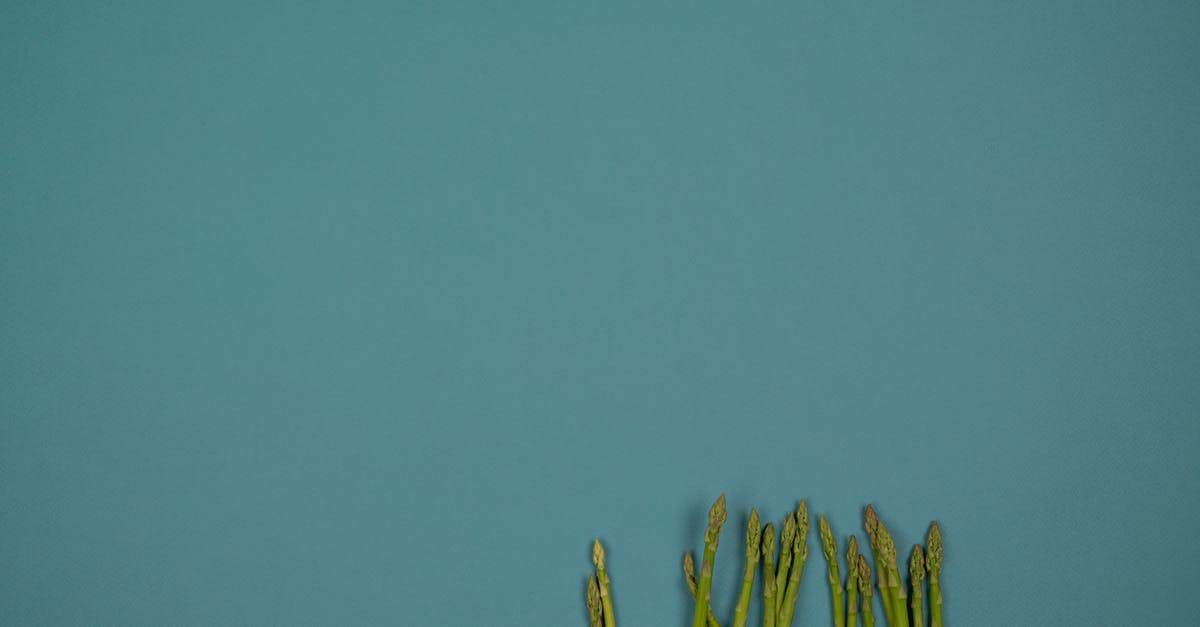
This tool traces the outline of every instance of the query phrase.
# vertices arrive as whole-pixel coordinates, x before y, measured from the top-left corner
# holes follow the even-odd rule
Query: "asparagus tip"
[[[833,534],[830,526],[824,514],[819,514],[819,529],[822,542],[822,546],[825,557],[828,562],[833,563],[837,558],[837,551],[836,540]]]
[[[605,551],[598,538],[594,541],[592,557],[594,565],[599,569],[604,569],[605,565]]]
[[[751,561],[756,561],[760,554],[760,541],[761,535],[760,518],[756,510],[752,508],[747,525],[746,536],[746,558]]]
[[[922,548],[920,544],[916,544],[913,548],[910,560],[910,582],[912,582],[915,591],[919,591],[920,582],[925,578],[925,562]]]
[[[940,573],[943,555],[943,547],[939,524],[935,521],[932,523],[927,537],[926,562],[927,569],[932,578],[936,578]]]
[[[871,572],[870,567],[865,557],[859,553],[857,563],[857,584],[859,588],[859,592],[863,595],[864,599],[868,599],[872,595]],[[864,600],[864,609],[870,601]]]

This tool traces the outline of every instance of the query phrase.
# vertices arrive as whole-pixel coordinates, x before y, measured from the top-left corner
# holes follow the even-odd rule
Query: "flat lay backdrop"
[[[684,550],[699,550],[706,506],[725,491],[732,516],[718,560],[714,605],[730,621],[749,507],[776,521],[803,496],[845,536],[861,532],[861,506],[876,503],[905,554],[935,517],[944,527],[946,619],[953,626],[1187,624],[1192,617],[1200,522],[1200,177],[1199,8],[1188,2],[650,2],[5,2],[0,9],[0,621],[6,625],[586,625],[582,590],[594,536],[607,542],[620,626],[684,626],[692,618],[679,567]],[[831,625],[820,547],[814,537],[797,625]]]

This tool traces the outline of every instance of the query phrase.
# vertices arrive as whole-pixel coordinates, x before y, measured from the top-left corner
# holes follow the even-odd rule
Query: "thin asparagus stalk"
[[[908,627],[908,618],[907,595],[899,570],[897,559],[897,554],[894,540],[883,523],[879,521],[877,528],[882,556],[887,570],[889,592],[893,606],[893,615],[896,621],[895,627]]]
[[[705,627],[710,607],[709,598],[711,591],[712,578],[715,559],[721,529],[726,520],[726,501],[723,493],[711,507],[709,513],[709,522],[705,534],[705,547],[696,597],[695,610],[693,618],[693,627]]]
[[[822,513],[819,517],[819,528],[823,551],[828,565],[827,570],[829,582],[831,587],[834,615],[834,622],[836,627],[845,627],[845,607],[843,603],[842,583],[839,571],[839,559],[837,546],[835,538],[825,516]]]
[[[749,604],[751,600],[753,583],[761,554],[760,540],[762,531],[760,527],[760,519],[756,510],[752,508],[747,525],[746,536],[746,561],[742,585],[735,611],[733,627],[745,627],[748,617]]]
[[[796,529],[796,521],[793,513],[789,512],[782,526],[780,541],[780,555],[776,567],[776,585],[775,610],[777,618],[777,623],[785,597],[785,592],[788,581],[788,572],[792,557],[792,550]]]
[[[923,586],[925,575],[925,564],[921,546],[917,544],[913,548],[910,564],[910,583],[912,590],[910,597],[910,602],[912,613],[911,627],[924,627]]]
[[[683,568],[687,585],[693,599],[696,598],[698,584],[695,573],[694,562],[690,553],[685,553],[684,563]],[[708,627],[720,627],[712,611],[711,604],[711,593],[707,619],[707,623]]]
[[[790,627],[797,604],[800,583],[804,566],[808,556],[807,539],[809,528],[809,518],[806,502],[801,500],[796,515],[796,528],[792,553],[792,562],[784,601],[776,621],[776,627]]]
[[[893,603],[886,577],[886,570],[883,566],[880,545],[880,536],[878,532],[879,522],[877,515],[872,505],[868,504],[865,511],[864,520],[864,526],[869,539],[869,543],[872,550],[874,564],[880,598],[889,627],[893,627],[896,623],[893,614]]]
[[[943,555],[943,546],[939,527],[936,521],[931,524],[927,539],[927,549],[926,564],[929,577],[929,586],[931,627],[942,627],[942,609],[943,599],[940,584],[940,577]]]
[[[591,627],[600,627],[602,619],[601,614],[602,610],[599,590],[595,576],[589,576],[587,586],[586,600]]]
[[[762,545],[761,549],[763,562],[763,627],[775,627],[776,614],[774,610],[775,606],[776,586],[775,559],[775,529],[772,523],[768,523],[762,533]]]
[[[863,555],[859,555],[857,566],[857,583],[859,591],[862,597],[862,618],[864,627],[874,627],[874,620],[872,594],[871,571],[866,559]]]
[[[602,611],[605,627],[615,627],[616,623],[610,591],[610,581],[605,566],[605,553],[600,541],[596,538],[593,548],[593,561],[596,567],[599,586],[599,594],[601,601]]]
[[[851,535],[848,541],[847,556],[847,578],[845,587],[847,598],[847,610],[846,623],[847,627],[857,627],[858,603],[858,571],[857,564],[859,559],[858,546],[856,536]]]

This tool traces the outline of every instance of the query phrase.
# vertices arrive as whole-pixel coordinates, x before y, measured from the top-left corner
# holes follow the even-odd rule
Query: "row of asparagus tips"
[[[896,627],[925,627],[924,604],[924,584],[928,575],[931,627],[942,627],[942,596],[940,586],[940,576],[943,552],[940,530],[936,522],[932,523],[928,534],[926,547],[914,545],[909,563],[909,583],[912,595],[905,594],[908,588],[901,577],[894,540],[872,506],[867,505],[864,522],[874,559],[875,582],[888,626]],[[826,520],[821,516],[821,534],[833,599],[835,627],[857,627],[860,594],[863,627],[874,627],[871,568],[865,556],[859,554],[856,536],[851,535],[848,542],[847,560],[848,574],[844,585],[839,575],[836,539]],[[846,592],[846,605],[842,605],[843,584]]]
[[[797,510],[785,518],[779,538],[780,547],[777,562],[775,526],[769,523],[760,529],[760,517],[753,508],[747,524],[745,569],[732,627],[745,627],[756,573],[761,558],[763,577],[763,627],[791,627],[798,598],[800,581],[808,555],[807,542],[809,517],[806,503],[802,499]],[[911,603],[900,574],[894,541],[872,506],[866,507],[865,524],[874,558],[877,587],[888,625],[892,627],[925,627],[924,606],[924,582],[928,574],[931,627],[942,627],[942,598],[939,580],[943,553],[940,531],[936,522],[932,523],[925,548],[915,544],[909,564],[909,582],[912,587]],[[835,627],[857,627],[860,613],[864,627],[874,627],[872,570],[865,556],[860,554],[856,536],[849,536],[847,551],[847,574],[844,584],[841,576],[836,538],[826,518],[822,514],[819,518],[819,529],[833,601]],[[711,608],[712,572],[721,529],[726,521],[726,504],[723,494],[711,507],[705,537],[705,546],[699,579],[690,552],[684,558],[684,578],[695,601],[693,627],[720,627]],[[593,627],[599,624],[594,618]]]
[[[777,560],[775,526],[770,523],[760,528],[760,519],[756,510],[751,511],[746,530],[746,559],[741,588],[734,616],[734,627],[746,627],[753,586],[761,560],[763,576],[763,627],[790,627],[793,621],[804,566],[808,557],[807,539],[810,523],[806,502],[802,500],[796,512],[788,514],[783,523],[779,537],[779,551]],[[685,555],[684,563],[685,580],[695,601],[693,627],[720,627],[711,608],[711,588],[713,567],[721,530],[727,518],[725,496],[721,495],[709,511],[709,523],[705,533],[705,548],[698,580],[694,571],[694,563],[690,553]]]

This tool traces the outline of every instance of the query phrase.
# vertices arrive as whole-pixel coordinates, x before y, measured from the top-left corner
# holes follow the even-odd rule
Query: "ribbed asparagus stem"
[[[775,627],[776,619],[775,607],[776,585],[775,558],[775,529],[772,523],[768,523],[762,533],[763,587],[763,627]]]
[[[857,567],[857,582],[859,591],[862,597],[862,618],[864,627],[874,627],[874,620],[872,594],[871,571],[866,559],[863,555],[859,555]]]
[[[710,607],[709,598],[711,591],[712,578],[715,559],[721,529],[726,520],[726,503],[724,493],[716,501],[710,509],[708,526],[705,533],[705,547],[698,587],[695,600],[695,610],[693,618],[693,627],[705,627]]]
[[[780,555],[776,565],[776,585],[775,610],[777,617],[777,623],[785,597],[784,592],[788,582],[789,569],[792,558],[792,551],[796,529],[796,521],[793,513],[789,512],[782,526],[780,541]]]
[[[929,587],[931,627],[942,627],[942,609],[943,599],[940,584],[940,577],[943,555],[943,546],[939,527],[936,521],[931,524],[927,539],[927,549],[926,564],[929,577]]]
[[[756,510],[752,509],[747,523],[745,556],[746,560],[742,585],[735,611],[733,627],[743,627],[747,624],[749,607],[752,595],[752,588],[761,553],[760,539],[761,535],[760,519]]]
[[[907,596],[904,584],[899,571],[896,548],[893,538],[881,520],[877,524],[877,531],[882,559],[886,569],[887,583],[893,609],[892,614],[895,620],[894,627],[908,627],[908,617]]]
[[[595,576],[589,576],[587,585],[586,600],[591,627],[600,627],[602,619],[602,613],[600,595]]]
[[[823,550],[827,563],[827,572],[832,594],[834,622],[836,627],[845,627],[845,608],[843,601],[842,583],[839,570],[839,557],[835,538],[825,516],[823,514],[819,516],[819,528]]]
[[[880,536],[878,532],[879,522],[877,515],[872,505],[868,504],[865,511],[864,520],[864,525],[872,552],[878,589],[881,601],[889,627],[894,627],[895,621],[893,614],[894,605],[887,580],[887,573],[881,553],[880,542]]]
[[[695,600],[697,592],[697,581],[695,573],[694,562],[690,553],[685,553],[683,568],[686,582],[693,600]],[[711,593],[707,619],[707,623],[708,627],[720,627],[712,611],[711,604]]]
[[[605,627],[615,627],[616,623],[611,596],[610,581],[605,566],[605,553],[600,541],[596,538],[593,548],[593,561],[596,568],[599,587],[599,594],[601,601],[603,618]]]
[[[925,567],[924,558],[921,546],[918,544],[913,547],[910,563],[910,583],[912,590],[910,597],[910,604],[912,612],[911,627],[924,627],[923,587],[925,576]]]
[[[857,627],[858,605],[858,570],[857,565],[859,557],[856,536],[852,535],[848,539],[847,552],[847,575],[845,587],[847,599],[846,627]]]
[[[795,516],[796,524],[792,554],[792,560],[785,597],[776,621],[776,627],[790,627],[797,603],[800,583],[804,566],[808,556],[807,539],[809,528],[809,518],[806,502],[801,500]]]

